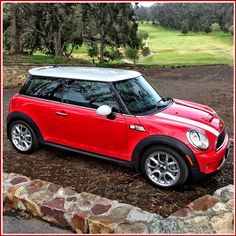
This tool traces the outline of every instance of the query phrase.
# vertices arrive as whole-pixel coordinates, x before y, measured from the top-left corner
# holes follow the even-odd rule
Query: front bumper
[[[210,174],[214,172],[222,169],[229,154],[230,146],[230,142],[227,133],[223,144],[221,148],[217,151],[207,152],[209,153],[197,155],[196,158],[198,162],[199,166],[199,171],[203,174]]]

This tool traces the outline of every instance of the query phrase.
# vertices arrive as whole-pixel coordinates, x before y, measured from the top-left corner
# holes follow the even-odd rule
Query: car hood
[[[217,115],[214,111],[214,110],[206,106],[199,104],[181,100],[175,99],[174,100],[173,104],[164,110],[156,114],[152,115],[154,119],[158,117],[161,117],[167,119],[173,120],[177,122],[185,123],[194,127],[197,127],[210,132],[218,136],[219,134],[222,130],[224,126],[223,122]]]

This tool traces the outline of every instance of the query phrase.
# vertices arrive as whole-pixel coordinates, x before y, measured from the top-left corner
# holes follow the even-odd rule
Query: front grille
[[[220,133],[217,139],[216,146],[216,150],[220,149],[220,148],[224,142],[226,134],[225,126],[223,130],[221,133]]]

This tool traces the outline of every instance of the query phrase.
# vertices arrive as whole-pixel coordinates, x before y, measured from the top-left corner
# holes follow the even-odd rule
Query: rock
[[[80,198],[79,202],[78,206],[79,204],[79,209],[83,211],[87,211],[90,210],[90,209],[92,205],[90,202],[90,201],[82,199],[81,200]]]
[[[188,204],[187,207],[188,207],[193,211],[205,211],[210,208],[214,206],[216,202],[217,203],[218,202],[217,198],[214,197],[210,195],[206,195],[204,196],[199,198]]]
[[[152,221],[155,215],[144,211],[138,208],[134,208],[136,209],[131,210],[127,216],[127,220],[130,221],[139,221],[146,222],[148,223]]]
[[[214,216],[211,220],[211,224],[213,228],[217,234],[232,234],[233,232],[234,227],[233,226],[233,220],[234,218],[233,213],[221,213],[221,214]]]
[[[108,212],[108,211],[111,207],[111,205],[96,204],[96,205],[92,207],[91,211],[93,214],[94,215],[98,215],[103,214],[107,212]]]
[[[114,228],[116,224],[112,223],[105,222],[103,221],[104,222],[94,220],[90,220],[89,218],[88,222],[89,226],[89,233],[92,234],[109,234],[113,233],[114,229]]]
[[[226,205],[229,209],[233,211],[234,209],[234,199],[230,199],[226,204]]]
[[[82,231],[80,232],[87,233],[89,232],[88,227],[88,218],[91,216],[87,213],[77,212],[79,213],[74,214],[74,215],[71,220],[71,225],[72,229],[73,229],[77,232]]]
[[[183,224],[182,233],[197,234],[208,234],[212,233],[212,229],[210,225],[209,224],[209,220],[208,216],[195,216],[195,217],[187,219],[183,222]]]
[[[213,196],[217,197],[217,198],[221,200],[219,201],[223,201],[225,202],[229,200],[234,198],[234,187],[233,185],[230,185],[226,186],[215,191]]]
[[[224,211],[228,211],[227,206],[223,203],[219,202],[215,204],[212,208],[213,211],[217,212]]]
[[[146,234],[150,233],[148,231],[147,225],[144,225],[146,224],[139,222],[141,223],[122,223],[117,226],[114,231],[115,234]]]
[[[17,178],[13,178],[10,182],[12,185],[16,185],[23,182],[27,182],[29,180],[25,177],[15,177]]]
[[[41,209],[39,205],[38,205],[33,201],[31,200],[27,194],[23,194],[25,195],[21,195],[20,198],[19,198],[22,203],[25,207],[27,212],[28,212],[34,216],[40,216],[41,218],[42,214]]]
[[[35,193],[36,192],[40,191],[44,189],[46,189],[46,188],[48,184],[48,182],[40,180],[32,180],[28,187],[27,188],[28,193],[31,194]]]
[[[54,194],[55,193],[60,189],[60,186],[56,184],[52,183],[51,182],[47,188],[48,191]]]
[[[30,196],[30,199],[38,204],[43,204],[41,203],[47,202],[51,200],[53,196],[53,194],[47,191],[40,191],[42,192],[37,192]]]
[[[44,215],[43,218],[48,221],[59,225],[63,227],[65,227],[69,226],[69,225],[66,218],[64,214],[65,212],[64,206],[65,200],[65,198],[56,198],[52,200],[51,201],[43,203],[41,207],[41,211]]]
[[[19,200],[19,199],[15,197],[15,194],[17,190],[22,190],[23,187],[21,186],[11,186],[11,188],[10,186],[6,192],[5,197],[5,201],[4,201],[6,208],[10,208],[17,209],[18,204]]]
[[[171,213],[171,218],[172,216],[175,217],[188,217],[190,213],[189,214],[189,209],[187,208],[183,208],[177,211],[172,214]]]

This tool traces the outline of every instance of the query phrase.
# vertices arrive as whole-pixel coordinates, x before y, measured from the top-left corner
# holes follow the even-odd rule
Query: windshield
[[[117,91],[120,95],[124,102],[130,113],[134,115],[138,115],[149,112],[153,112],[158,110],[158,108],[168,105],[165,99],[160,95],[158,91],[153,88],[142,76],[136,78],[115,82],[114,85]]]

